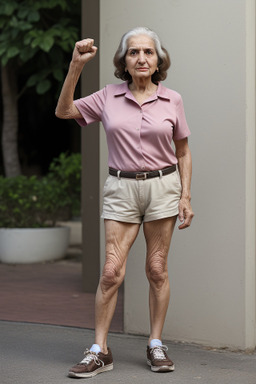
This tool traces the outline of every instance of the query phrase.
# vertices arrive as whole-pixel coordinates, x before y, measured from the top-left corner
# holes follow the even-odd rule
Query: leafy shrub
[[[54,226],[57,220],[63,219],[64,212],[67,219],[72,215],[75,206],[76,212],[80,212],[80,198],[81,166],[81,156],[76,154],[69,156],[66,154],[61,154],[59,159],[55,159],[50,167],[50,173],[41,179],[35,176],[28,177],[24,176],[19,176],[11,178],[6,178],[0,175],[0,227],[17,228],[30,228]]]
[[[49,176],[51,179],[53,178],[61,184],[65,190],[71,201],[71,210],[73,216],[79,216],[81,208],[80,200],[81,194],[81,154],[79,153],[69,155],[66,153],[61,153],[59,157],[53,160],[49,168]]]

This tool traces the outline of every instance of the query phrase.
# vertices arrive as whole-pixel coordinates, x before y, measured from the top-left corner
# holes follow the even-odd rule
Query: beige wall
[[[192,134],[189,140],[193,157],[192,203],[195,214],[193,226],[184,232],[176,230],[169,257],[169,269],[171,284],[171,301],[164,330],[164,338],[200,343],[213,346],[226,346],[245,349],[255,347],[255,135],[255,32],[254,25],[255,5],[253,0],[145,0],[100,0],[100,87],[107,83],[118,82],[113,76],[112,58],[121,36],[126,30],[139,25],[149,26],[158,33],[171,56],[172,66],[165,85],[182,93],[187,118]],[[129,258],[125,283],[125,331],[144,334],[149,333],[148,310],[148,284],[144,274],[145,251],[143,237],[141,234],[133,248]],[[101,129],[100,144],[101,148],[100,173],[102,188],[107,171],[105,134]],[[104,256],[104,234],[101,226],[102,264]]]

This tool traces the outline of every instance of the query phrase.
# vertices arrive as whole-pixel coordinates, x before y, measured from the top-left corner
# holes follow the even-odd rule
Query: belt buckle
[[[143,173],[137,173],[136,176],[136,180],[143,180],[147,179],[147,172]]]

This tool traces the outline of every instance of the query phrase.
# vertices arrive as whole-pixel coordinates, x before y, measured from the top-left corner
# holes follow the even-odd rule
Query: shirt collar
[[[119,96],[125,94],[129,91],[128,82],[124,82],[122,83],[117,85],[116,89],[114,93],[114,96]]]
[[[170,95],[170,93],[168,89],[161,84],[161,82],[158,83],[157,96],[159,97],[167,100],[171,100]]]
[[[128,86],[128,82],[126,80],[126,82],[119,84],[117,88],[114,93],[114,96],[119,96],[124,95],[127,97],[129,97],[129,93],[130,95],[131,93]],[[170,96],[167,88],[162,85],[160,81],[158,84],[157,92],[156,93],[157,97],[165,99],[170,100]]]

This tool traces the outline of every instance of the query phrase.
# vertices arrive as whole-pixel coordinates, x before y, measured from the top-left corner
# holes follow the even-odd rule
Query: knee
[[[162,289],[161,288],[168,279],[167,263],[165,261],[162,257],[153,257],[151,261],[146,265],[146,274],[150,284],[154,286],[158,289]]]
[[[105,292],[114,287],[118,288],[121,284],[123,280],[123,275],[121,266],[119,266],[109,262],[105,264],[102,274],[100,282],[101,287],[103,292]]]

